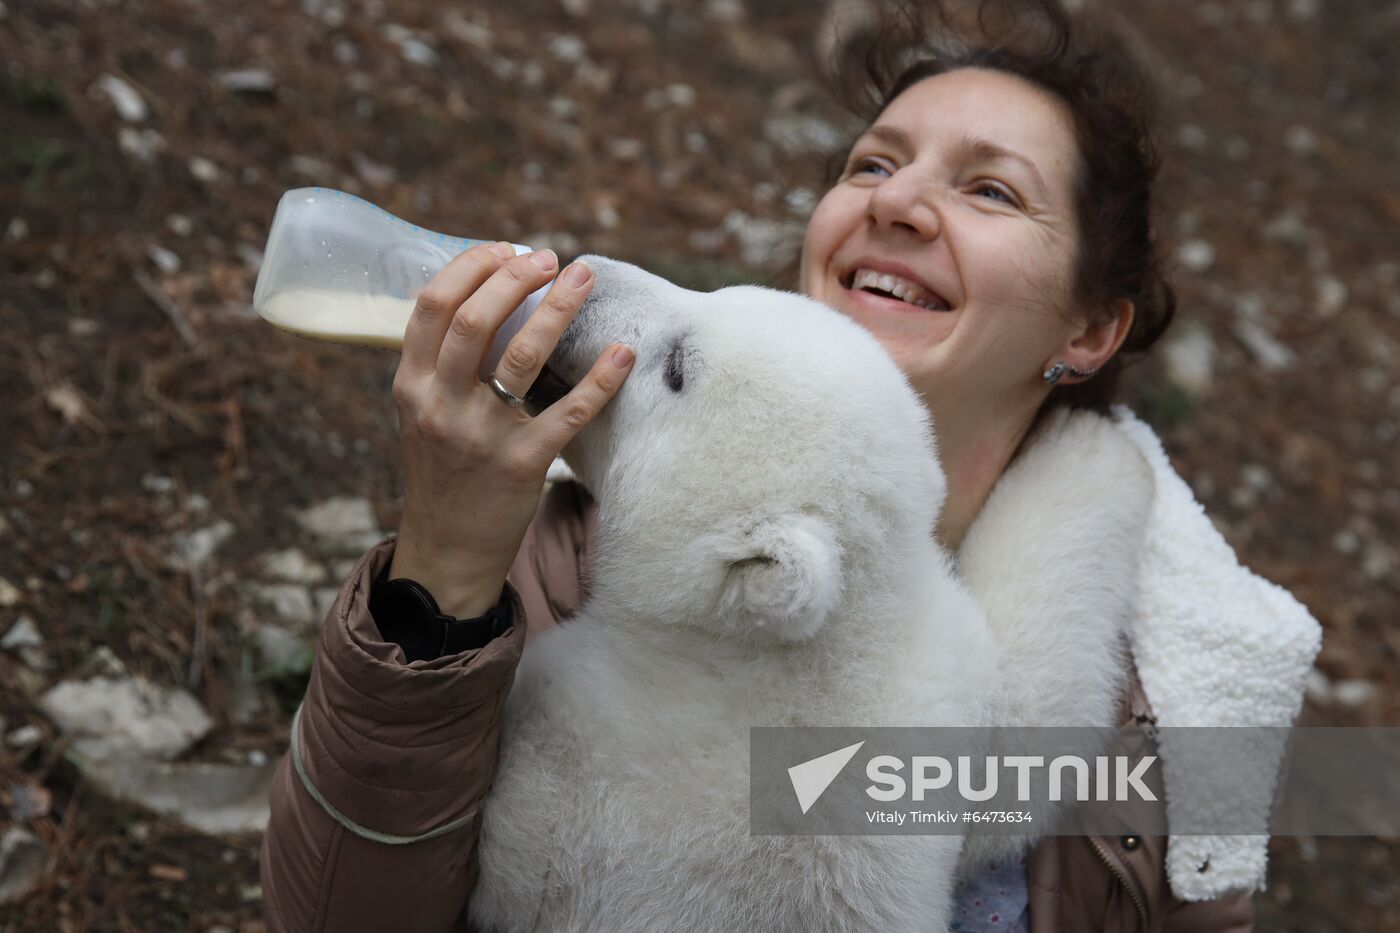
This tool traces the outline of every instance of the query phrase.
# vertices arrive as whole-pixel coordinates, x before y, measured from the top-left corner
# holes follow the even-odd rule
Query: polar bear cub
[[[987,506],[993,507],[974,561],[981,578],[1020,581],[990,620],[932,534],[947,489],[924,406],[876,340],[852,321],[807,298],[751,285],[694,293],[623,263],[592,256],[595,289],[549,363],[565,381],[575,382],[608,343],[626,340],[638,359],[621,392],[565,452],[577,475],[599,500],[599,528],[590,597],[578,615],[530,644],[507,704],[498,772],[483,809],[479,880],[469,908],[478,927],[502,930],[936,930],[945,928],[962,841],[956,836],[770,837],[748,835],[748,728],[763,725],[975,725],[993,722],[1078,725],[1113,724],[1118,676],[1117,633],[1129,605],[1150,475],[1131,444],[1098,418],[1061,425],[1062,443],[1038,443],[1006,474]],[[1074,586],[1035,574],[1047,552],[1054,572],[1092,573],[1124,585]],[[1019,533],[1021,523],[1054,534],[1054,545]],[[1119,490],[1112,504],[1080,490]]]

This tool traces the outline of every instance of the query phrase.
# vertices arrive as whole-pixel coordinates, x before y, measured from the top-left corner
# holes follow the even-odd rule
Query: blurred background
[[[475,0],[471,4],[394,0],[0,0],[0,825],[0,927],[9,930],[261,930],[257,854],[267,776],[284,748],[321,617],[357,554],[397,523],[400,491],[390,387],[396,355],[298,340],[256,319],[249,304],[269,220],[283,190],[312,184],[348,189],[433,230],[627,258],[692,288],[768,280],[793,255],[829,156],[855,127],[821,92],[817,76],[842,18],[861,15],[858,0]],[[1162,231],[1175,262],[1181,312],[1155,360],[1131,372],[1129,403],[1159,430],[1177,467],[1247,565],[1292,590],[1326,626],[1326,641],[1309,689],[1305,723],[1400,724],[1400,534],[1400,3],[1383,0],[1141,0],[1121,7],[1123,33],[1164,88]],[[1262,930],[1400,930],[1400,844],[1395,839],[1275,839],[1269,890],[1258,897]]]

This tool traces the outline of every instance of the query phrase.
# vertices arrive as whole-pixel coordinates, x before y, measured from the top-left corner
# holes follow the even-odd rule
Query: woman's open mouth
[[[946,312],[953,309],[942,297],[898,276],[883,274],[864,268],[857,268],[839,280],[842,287],[865,303],[890,310]]]

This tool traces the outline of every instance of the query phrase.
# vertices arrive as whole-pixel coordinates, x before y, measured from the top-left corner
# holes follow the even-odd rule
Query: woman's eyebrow
[[[910,136],[903,130],[895,126],[884,124],[877,124],[870,127],[863,133],[861,138],[868,136],[873,136],[899,148],[910,150],[914,148]]]

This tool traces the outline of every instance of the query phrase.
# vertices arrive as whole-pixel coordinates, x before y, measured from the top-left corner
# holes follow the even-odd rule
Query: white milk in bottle
[[[259,315],[275,326],[304,337],[400,350],[406,326],[421,288],[457,254],[485,241],[450,236],[413,225],[354,195],[333,189],[315,187],[290,190],[283,195],[275,214],[255,288],[254,306]],[[480,367],[480,378],[487,379],[506,348],[548,290],[548,284],[527,297],[500,328]],[[529,252],[529,247],[512,244],[517,254]]]

